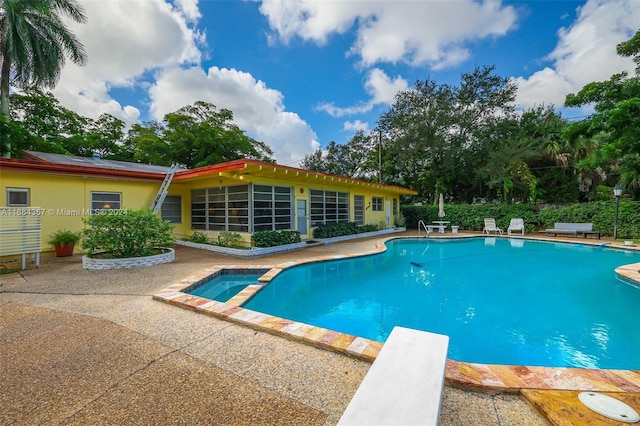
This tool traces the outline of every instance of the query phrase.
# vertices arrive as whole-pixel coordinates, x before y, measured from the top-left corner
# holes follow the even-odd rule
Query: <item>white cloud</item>
[[[194,22],[198,20],[201,16],[201,14],[198,6],[199,0],[175,0],[176,5],[190,22]]]
[[[372,110],[374,106],[382,104],[391,104],[394,100],[395,95],[400,91],[408,89],[408,84],[406,80],[397,75],[393,80],[383,70],[376,68],[368,72],[364,86],[366,92],[370,95],[370,99],[357,105],[346,107],[338,107],[333,103],[324,103],[319,105],[316,109],[324,111],[333,117],[341,117],[347,115],[351,115],[368,112]]]
[[[319,146],[316,134],[297,114],[285,111],[282,93],[268,88],[263,82],[255,80],[250,74],[231,69],[210,68],[207,73],[200,66],[202,55],[200,49],[204,44],[204,34],[192,28],[201,16],[197,0],[175,0],[173,5],[167,0],[124,1],[114,0],[80,0],[88,17],[87,24],[67,23],[69,28],[85,46],[89,60],[87,66],[80,67],[68,62],[53,93],[63,105],[85,116],[96,118],[103,113],[114,115],[130,125],[140,119],[141,111],[136,107],[118,102],[112,95],[112,89],[120,87],[136,89],[149,94],[149,114],[159,121],[167,113],[202,100],[233,111],[235,123],[253,137],[264,142],[274,150],[278,161],[288,163],[300,160]]]
[[[363,66],[371,66],[381,62],[391,63],[404,62],[415,66],[427,64],[436,69],[457,65],[470,56],[463,43],[480,38],[502,36],[516,24],[516,10],[510,6],[502,6],[500,1],[493,0],[477,1],[469,0],[447,1],[351,1],[339,2],[331,1],[279,0],[263,0],[260,10],[268,19],[271,27],[285,43],[295,36],[324,45],[330,35],[343,33],[355,27],[357,40],[348,53],[359,56]]]
[[[585,85],[591,82],[608,80],[611,75],[624,71],[633,72],[635,68],[631,59],[619,56],[616,52],[616,44],[629,39],[637,31],[640,20],[640,2],[636,0],[590,0],[579,9],[578,19],[569,27],[563,28],[558,32],[559,40],[557,46],[547,58],[553,61],[553,65],[536,72],[528,77],[518,77],[514,79],[519,88],[516,103],[522,107],[531,107],[544,104],[562,107],[567,94],[577,92]]]
[[[161,0],[133,1],[80,1],[89,19],[85,25],[69,21],[68,26],[85,46],[89,61],[84,68],[69,62],[65,67],[58,84],[52,92],[63,105],[93,119],[103,113],[109,113],[130,124],[139,117],[140,111],[132,106],[122,105],[113,99],[109,92],[112,87],[131,87],[139,83],[145,72],[170,65],[199,62],[201,58],[197,45],[202,39],[202,35],[189,28],[186,18],[169,4]],[[186,0],[181,2],[186,7]]]
[[[406,90],[408,87],[408,82],[399,76],[397,76],[393,79],[388,76],[383,70],[376,68],[369,72],[364,86],[366,90],[372,97],[371,102],[375,104],[391,104],[394,100],[395,95],[400,91]]]
[[[149,90],[151,101],[150,111],[155,119],[161,120],[165,114],[199,101],[204,101],[232,111],[234,115],[234,122],[250,136],[266,143],[273,149],[279,163],[286,164],[302,160],[305,155],[313,151],[319,146],[316,135],[308,125],[297,114],[285,111],[282,94],[278,91],[269,88],[261,81],[256,81],[250,74],[233,69],[211,67],[206,74],[199,66],[188,69],[171,69],[158,75],[155,83]]]
[[[275,30],[282,41],[288,43],[290,39],[297,36],[305,40],[311,40],[321,45],[326,43],[329,36],[333,33],[344,33],[352,27],[355,20],[364,13],[373,6],[375,2],[332,1],[328,2],[301,0],[263,0],[260,9],[262,14],[268,17],[271,28]]]
[[[350,121],[346,121],[343,126],[343,130],[353,132],[358,131],[362,131],[366,133],[369,131],[369,126],[367,122],[363,122],[359,120],[356,120],[352,122]]]

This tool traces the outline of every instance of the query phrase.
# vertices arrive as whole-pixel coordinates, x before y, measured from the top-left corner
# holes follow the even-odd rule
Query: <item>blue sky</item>
[[[86,116],[97,118],[101,113],[109,113],[129,123],[154,119],[161,120],[164,114],[201,100],[232,110],[237,124],[249,135],[273,147],[278,163],[294,165],[306,155],[332,141],[347,143],[356,131],[375,129],[377,119],[388,109],[397,90],[406,90],[418,80],[431,79],[442,84],[459,84],[461,74],[472,71],[476,66],[494,65],[499,76],[513,78],[519,88],[516,104],[520,109],[548,103],[561,108],[566,94],[578,91],[588,82],[606,80],[614,73],[635,69],[630,59],[616,56],[615,45],[630,38],[640,27],[640,0],[528,1],[450,0],[326,1],[274,0],[252,1],[228,0],[80,0],[88,15],[88,24],[68,24],[86,46],[90,63],[85,67],[66,65],[54,94],[64,105]],[[582,116],[590,111],[562,111],[566,117]]]

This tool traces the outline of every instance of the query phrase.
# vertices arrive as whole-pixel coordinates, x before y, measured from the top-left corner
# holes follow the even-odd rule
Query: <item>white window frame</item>
[[[383,211],[384,209],[384,198],[382,197],[378,197],[374,196],[373,198],[372,196],[372,211]]]
[[[161,207],[161,218],[175,224],[179,224],[182,223],[182,197],[179,195],[167,195]]]
[[[26,188],[6,188],[6,205],[9,207],[26,207],[30,206],[30,189]],[[11,203],[11,193],[21,193],[26,194],[26,203]]]
[[[118,192],[98,191],[91,191],[91,214],[97,214],[103,211],[108,210],[118,210],[122,209],[122,193]],[[117,201],[101,200],[96,200],[93,198],[97,195],[117,195],[118,199]],[[103,204],[99,207],[96,206],[97,202]]]

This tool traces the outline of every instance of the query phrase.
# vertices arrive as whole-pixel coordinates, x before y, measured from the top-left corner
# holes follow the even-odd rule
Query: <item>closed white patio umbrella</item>
[[[439,200],[439,209],[438,216],[441,218],[445,216],[444,205],[444,200],[443,195],[444,194],[440,193]]]

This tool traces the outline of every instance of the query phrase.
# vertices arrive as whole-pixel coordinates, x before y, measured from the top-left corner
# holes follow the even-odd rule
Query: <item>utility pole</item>
[[[381,182],[382,175],[381,158],[381,130],[379,130],[378,136],[379,136],[378,140],[379,144],[379,158],[378,165],[379,171],[378,178],[380,184]]]

